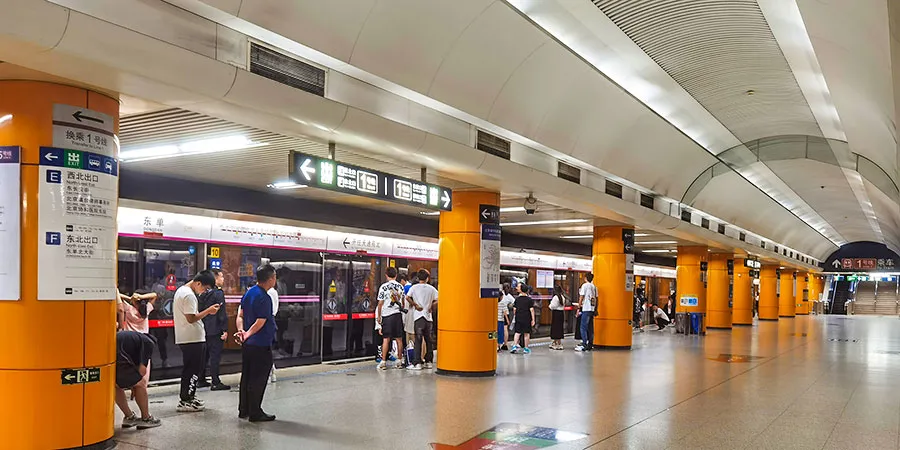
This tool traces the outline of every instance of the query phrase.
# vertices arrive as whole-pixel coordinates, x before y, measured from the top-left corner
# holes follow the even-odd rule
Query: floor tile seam
[[[865,374],[865,370],[860,370],[859,376],[852,392],[847,401],[841,409],[841,413],[836,420],[834,425],[828,435],[823,445],[823,449],[827,447],[829,442],[831,441],[835,431],[843,418],[845,413],[848,406],[851,402],[861,384]]]
[[[803,399],[803,398],[816,384],[825,374],[830,372],[831,366],[827,370],[823,371],[816,378],[805,390],[794,397],[793,401],[786,405],[784,409],[774,418],[768,423],[764,429],[752,436],[747,444],[742,448],[747,448],[751,446],[754,440],[768,431],[778,420],[780,418],[796,404]],[[844,407],[846,407],[845,403]]]
[[[690,396],[670,406],[632,424],[598,441],[588,445],[584,450],[589,449],[598,445],[605,441],[614,437],[659,415],[710,391],[758,368],[768,364],[776,360],[786,354],[794,351],[809,344],[808,342],[803,342],[798,345],[790,348],[780,353],[769,359],[752,366],[709,387],[701,390]],[[711,418],[703,423],[711,422]]]

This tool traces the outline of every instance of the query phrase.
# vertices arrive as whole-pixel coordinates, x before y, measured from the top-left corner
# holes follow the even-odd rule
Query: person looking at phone
[[[216,314],[210,315],[203,318],[206,337],[206,350],[204,356],[203,373],[197,387],[210,387],[214,391],[225,391],[230,390],[230,386],[223,384],[220,378],[220,365],[222,353],[228,332],[228,320],[225,308],[225,295],[222,289],[224,285],[224,273],[219,269],[210,269],[216,279],[216,286],[202,294],[199,299],[201,309],[206,309],[216,304],[220,306]],[[206,379],[207,367],[211,377],[211,384]]]
[[[196,398],[197,383],[203,371],[203,362],[206,338],[203,318],[208,316],[217,314],[220,309],[220,304],[216,303],[199,312],[199,302],[197,296],[214,287],[216,282],[213,274],[208,269],[200,272],[189,282],[176,290],[173,303],[173,314],[175,334],[175,342],[182,352],[183,366],[181,378],[180,401],[177,407],[178,412],[194,412],[201,411],[205,408],[203,402]]]

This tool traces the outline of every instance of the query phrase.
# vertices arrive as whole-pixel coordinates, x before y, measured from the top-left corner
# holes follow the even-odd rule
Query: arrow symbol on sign
[[[71,374],[66,374],[64,378],[68,381],[70,381],[74,379],[74,376]]]
[[[312,162],[311,159],[307,158],[303,162],[300,167],[300,171],[303,175],[307,181],[311,181],[311,175],[315,173],[315,168],[311,166]]]
[[[344,242],[343,240],[343,245],[345,248],[349,248],[350,242],[349,238],[345,238]]]
[[[92,117],[86,115],[85,116],[83,112],[79,110],[72,114],[73,118],[74,118],[79,122],[83,122],[83,120],[91,121],[94,122],[102,124],[104,123],[104,120],[98,118]]]
[[[59,158],[58,157],[56,154],[50,153],[46,153],[44,156],[44,158],[51,162]]]
[[[836,269],[841,268],[842,265],[841,264],[838,260],[834,260],[832,263],[832,266]]]
[[[491,215],[489,210],[485,209],[486,210],[482,210],[481,215],[484,219],[488,219]]]
[[[450,205],[451,199],[449,194],[447,190],[443,190],[441,200],[443,203],[443,207],[447,209]]]

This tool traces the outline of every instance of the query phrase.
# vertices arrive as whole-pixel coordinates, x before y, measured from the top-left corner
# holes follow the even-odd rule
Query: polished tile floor
[[[900,319],[893,317],[800,316],[727,331],[712,330],[703,338],[651,331],[634,335],[634,350],[575,354],[569,341],[565,352],[550,351],[545,343],[529,355],[500,354],[498,376],[488,379],[462,379],[396,370],[377,372],[373,363],[284,369],[277,383],[270,385],[264,406],[280,420],[266,424],[253,424],[236,419],[237,392],[200,392],[208,407],[203,413],[177,415],[175,387],[155,388],[151,395],[152,411],[163,420],[162,428],[140,431],[117,431],[116,438],[121,449],[403,449],[428,449],[432,443],[457,445],[500,423],[517,423],[588,434],[586,438],[552,447],[560,449],[742,449],[900,449]]]

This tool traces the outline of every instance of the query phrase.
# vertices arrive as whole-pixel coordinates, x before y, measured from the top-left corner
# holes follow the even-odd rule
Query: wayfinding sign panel
[[[362,196],[400,203],[438,211],[450,211],[452,207],[452,190],[447,188],[374,170],[342,163],[327,158],[323,158],[292,151],[289,168],[291,180],[297,183],[343,193]]]
[[[40,168],[38,238],[38,300],[113,300],[116,295],[116,227],[118,162],[113,158],[90,152],[49,147],[40,147]]]
[[[53,111],[53,146],[61,148],[80,150],[91,152],[104,156],[111,157],[115,155],[118,141],[114,133],[114,121],[112,117],[106,114],[88,109],[64,104],[54,104]]]
[[[0,255],[4,255],[0,260],[0,300],[19,300],[20,296],[20,203],[20,147],[0,147]]]

